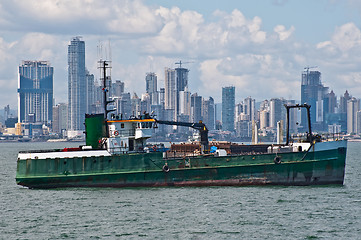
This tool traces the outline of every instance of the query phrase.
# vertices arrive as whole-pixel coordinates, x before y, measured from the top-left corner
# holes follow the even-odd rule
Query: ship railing
[[[198,152],[192,151],[194,152],[186,151],[173,151],[169,150],[169,151],[164,152],[163,157],[165,159],[175,159],[184,158],[188,158],[192,157],[193,158],[201,155],[200,152]]]
[[[315,139],[319,139],[322,141],[331,141],[339,140],[343,138],[343,135],[340,133],[323,133],[317,134],[319,133],[314,133],[313,135]],[[308,134],[306,133],[299,133],[295,134],[292,134],[290,137],[290,142],[308,142],[309,140]]]

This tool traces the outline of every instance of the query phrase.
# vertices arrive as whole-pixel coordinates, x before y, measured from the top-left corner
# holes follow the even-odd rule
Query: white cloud
[[[274,30],[278,35],[280,40],[283,41],[289,38],[294,31],[295,31],[295,27],[293,26],[291,26],[289,30],[286,30],[285,26],[281,25],[277,25],[274,29]]]

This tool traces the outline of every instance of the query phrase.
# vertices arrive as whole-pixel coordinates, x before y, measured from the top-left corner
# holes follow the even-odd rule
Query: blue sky
[[[322,81],[339,96],[347,90],[355,97],[361,97],[361,18],[361,2],[354,0],[339,1],[333,0],[267,0],[181,1],[151,0],[145,1],[110,0],[106,2],[93,0],[27,0],[0,1],[0,109],[9,103],[12,109],[17,108],[17,72],[22,60],[49,60],[55,69],[54,82],[54,96],[57,102],[67,102],[67,46],[72,36],[82,36],[86,44],[86,63],[89,71],[99,77],[96,63],[99,57],[97,47],[101,44],[106,47],[110,41],[113,66],[111,78],[124,81],[127,91],[141,95],[145,90],[145,74],[149,71],[156,72],[159,80],[158,87],[164,87],[164,67],[175,67],[174,63],[180,60],[193,62],[186,65],[190,70],[189,88],[191,92],[195,92],[206,98],[213,96],[216,102],[221,102],[221,87],[232,85],[236,87],[236,102],[250,96],[259,101],[276,97],[281,97],[299,100],[301,72],[305,66],[317,66],[322,75]]]

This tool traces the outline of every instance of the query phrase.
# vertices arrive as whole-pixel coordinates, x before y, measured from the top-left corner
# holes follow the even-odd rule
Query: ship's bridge
[[[117,120],[113,120],[107,121],[108,125],[109,136],[108,141],[107,148],[110,153],[123,153],[135,151],[143,151],[146,144],[146,139],[150,138],[152,134],[153,130],[152,129],[157,126],[155,120],[151,118],[141,119]]]

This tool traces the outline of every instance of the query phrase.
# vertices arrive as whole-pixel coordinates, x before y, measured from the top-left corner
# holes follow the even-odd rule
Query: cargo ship
[[[185,186],[235,186],[258,185],[308,185],[343,184],[346,160],[347,140],[327,140],[318,135],[312,134],[310,119],[310,106],[306,104],[286,105],[287,121],[286,142],[282,144],[242,144],[219,142],[208,142],[208,130],[205,124],[201,122],[193,123],[165,121],[156,119],[156,117],[146,113],[129,119],[123,119],[121,115],[110,114],[106,106],[109,102],[104,91],[105,114],[85,115],[85,127],[86,145],[75,148],[69,148],[39,151],[23,151],[18,153],[16,180],[17,184],[30,188],[103,187],[154,187]],[[160,124],[174,125],[193,128],[200,132],[200,141],[195,143],[172,144],[169,149],[155,145],[147,145],[147,140],[151,137],[153,130]],[[308,115],[308,131],[304,139],[293,139],[289,133],[289,111],[293,108],[306,108]]]

